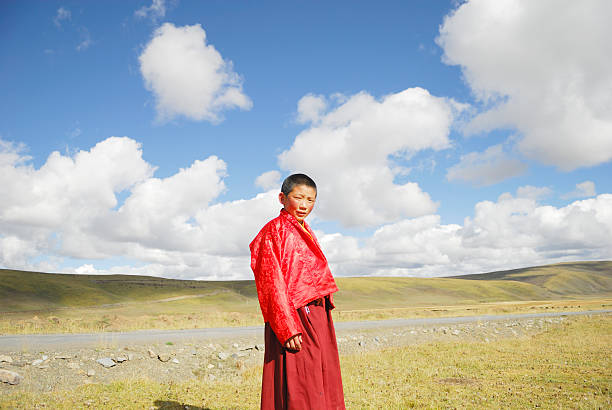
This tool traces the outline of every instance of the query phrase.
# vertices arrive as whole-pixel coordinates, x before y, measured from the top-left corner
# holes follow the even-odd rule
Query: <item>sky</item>
[[[219,280],[252,279],[248,245],[264,224],[279,213],[278,193],[283,178],[297,171],[310,175],[318,184],[317,204],[309,220],[336,276],[450,276],[570,261],[612,259],[612,42],[612,2],[605,0],[337,1],[217,1],[157,0],[96,2],[8,0],[0,2],[0,268],[87,274],[140,274],[182,279]]]

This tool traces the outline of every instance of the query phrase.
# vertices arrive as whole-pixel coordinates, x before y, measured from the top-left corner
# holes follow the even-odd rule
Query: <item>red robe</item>
[[[329,295],[338,290],[325,257],[310,227],[304,221],[304,229],[291,214],[282,209],[279,216],[266,224],[250,244],[251,256],[251,266],[254,273],[258,296],[264,320],[269,323],[282,345],[295,334],[304,333],[296,310],[311,301]]]
[[[298,409],[345,410],[339,359],[335,333],[331,314],[333,307],[332,293],[338,290],[322,251],[310,227],[306,224],[302,227],[292,215],[282,209],[280,215],[265,225],[251,244],[251,264],[255,277],[259,300],[265,323],[265,354],[262,380],[261,409],[268,410]],[[301,351],[292,351],[284,348],[285,341],[299,333],[303,335]],[[323,304],[308,303],[322,297],[326,298]]]

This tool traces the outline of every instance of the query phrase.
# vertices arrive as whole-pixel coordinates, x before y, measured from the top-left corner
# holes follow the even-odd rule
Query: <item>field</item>
[[[422,408],[610,408],[612,404],[612,315],[597,315],[568,319],[536,335],[497,340],[493,343],[478,341],[437,342],[340,356],[347,408],[400,409],[415,407]],[[197,409],[258,408],[260,381],[260,366],[246,368],[237,378],[211,381],[206,378],[197,378],[177,383],[160,383],[149,380],[127,380],[106,384],[84,385],[69,391],[55,391],[47,393],[22,392],[5,394],[0,399],[0,408],[39,408],[72,409],[76,408]]]
[[[261,325],[261,319],[254,281],[189,281],[140,276],[115,275],[101,276],[52,274],[6,270],[0,270],[0,334],[62,333],[120,331],[143,329],[176,329],[230,326]],[[340,290],[335,296],[337,308],[335,315],[338,321],[395,318],[453,316],[569,310],[588,310],[609,308],[612,304],[612,261],[568,263],[482,274],[441,278],[416,278],[372,277],[337,278]]]

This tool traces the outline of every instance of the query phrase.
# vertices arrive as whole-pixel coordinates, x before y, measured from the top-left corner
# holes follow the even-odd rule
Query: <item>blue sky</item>
[[[612,7],[605,1],[580,2],[476,1],[291,2],[149,1],[126,2],[12,1],[1,4],[0,114],[0,267],[83,273],[137,273],[182,278],[221,279],[249,278],[248,244],[259,228],[278,212],[276,197],[280,180],[294,170],[311,174],[319,184],[319,202],[311,219],[336,275],[451,275],[573,260],[612,258],[612,51],[606,39],[612,35],[603,18]]]

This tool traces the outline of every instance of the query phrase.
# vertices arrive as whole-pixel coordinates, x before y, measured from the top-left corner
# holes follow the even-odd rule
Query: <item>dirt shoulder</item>
[[[191,334],[187,337],[177,337],[180,333],[166,333],[154,332],[155,337],[130,339],[104,338],[98,340],[95,344],[87,343],[81,346],[68,343],[55,345],[51,348],[37,348],[26,343],[18,348],[9,350],[3,347],[0,351],[0,368],[21,375],[19,384],[0,383],[0,392],[5,393],[20,391],[36,392],[72,389],[84,384],[95,383],[107,383],[119,380],[142,378],[163,382],[176,382],[196,377],[205,377],[211,380],[234,377],[247,368],[261,365],[263,361],[263,333],[260,328],[249,328],[242,333]],[[512,315],[515,317],[482,317],[452,321],[416,322],[386,321],[387,323],[344,324],[336,324],[339,350],[341,355],[365,351],[379,350],[386,347],[404,346],[434,341],[475,340],[492,343],[501,338],[518,337],[541,332],[566,320],[567,312],[538,317],[531,315]]]

